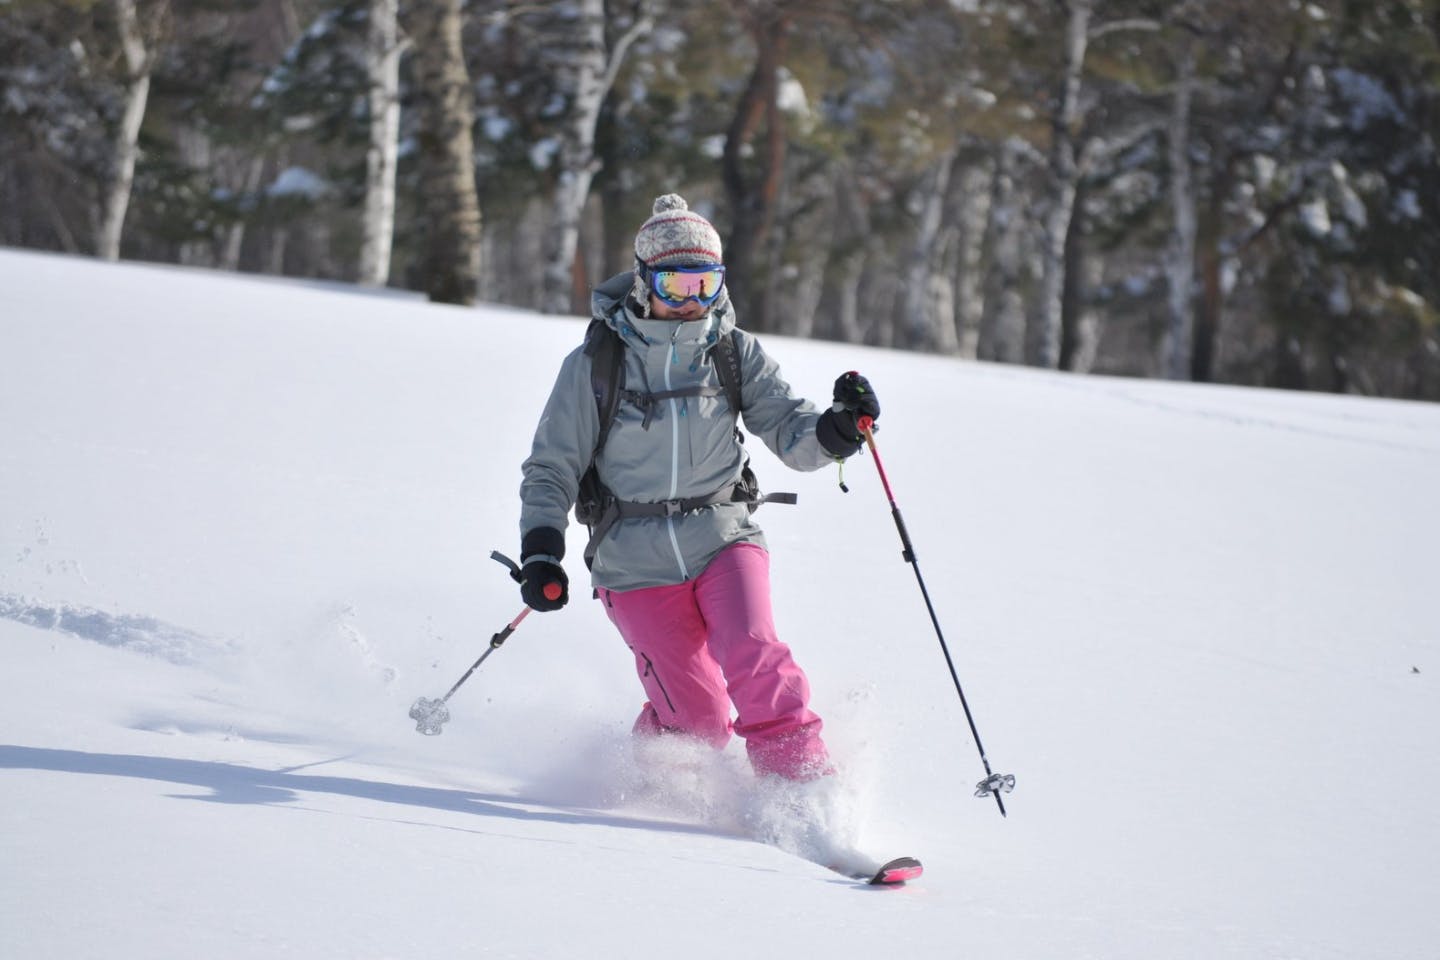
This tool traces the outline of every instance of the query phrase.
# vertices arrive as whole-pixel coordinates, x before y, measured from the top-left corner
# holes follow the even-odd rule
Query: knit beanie
[[[653,215],[641,226],[635,238],[634,248],[637,259],[648,267],[672,264],[702,264],[722,262],[722,247],[720,237],[711,223],[703,217],[689,210],[687,202],[678,194],[667,194],[655,199],[653,206]]]

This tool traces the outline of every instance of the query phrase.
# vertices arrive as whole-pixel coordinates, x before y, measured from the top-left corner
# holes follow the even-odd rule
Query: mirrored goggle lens
[[[659,270],[652,273],[652,288],[662,299],[679,304],[691,299],[707,305],[718,296],[724,280],[723,266],[703,269]]]

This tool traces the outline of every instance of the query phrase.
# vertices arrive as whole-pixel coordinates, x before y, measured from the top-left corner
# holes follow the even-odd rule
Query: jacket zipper
[[[671,479],[669,499],[676,499],[678,486],[680,431],[680,419],[675,397],[671,397],[668,402],[670,407],[672,430],[672,450]],[[673,516],[666,518],[667,531],[682,579],[689,581],[689,573],[678,541]],[[671,366],[678,362],[678,347],[677,340],[680,329],[677,325],[671,339],[670,359],[664,366],[666,391],[672,391]]]

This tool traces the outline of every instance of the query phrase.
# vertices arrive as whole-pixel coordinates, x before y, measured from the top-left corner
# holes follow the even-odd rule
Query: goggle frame
[[[653,267],[643,267],[650,291],[670,308],[680,308],[692,300],[707,308],[717,300],[725,286],[725,265],[717,263],[696,265],[665,265]],[[703,294],[688,293],[682,297],[676,298],[661,288],[661,277],[665,274],[678,274],[688,276],[702,275],[713,272],[719,276],[713,292],[707,295]]]

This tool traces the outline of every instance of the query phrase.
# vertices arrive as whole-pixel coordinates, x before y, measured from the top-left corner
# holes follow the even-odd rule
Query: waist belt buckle
[[[664,510],[664,516],[669,517],[673,517],[683,512],[680,501],[674,500],[664,501],[665,512]]]

